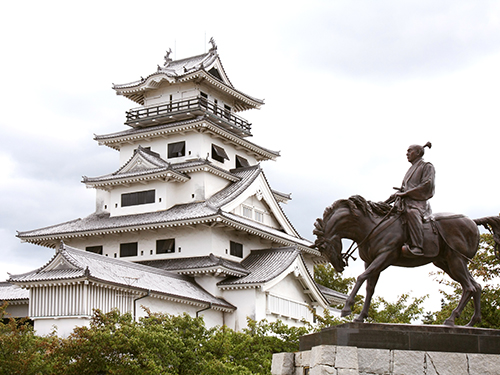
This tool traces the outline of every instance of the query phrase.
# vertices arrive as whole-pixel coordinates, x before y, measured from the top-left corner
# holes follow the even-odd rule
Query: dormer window
[[[236,168],[238,168],[249,167],[250,165],[247,159],[244,158],[238,155],[236,155]]]
[[[180,142],[172,143],[168,144],[168,158],[172,158],[181,157],[185,156],[185,141]]]
[[[229,158],[227,155],[227,154],[223,148],[216,145],[212,144],[212,156],[211,154],[212,159],[213,159],[222,163],[224,163],[224,159],[229,160]]]

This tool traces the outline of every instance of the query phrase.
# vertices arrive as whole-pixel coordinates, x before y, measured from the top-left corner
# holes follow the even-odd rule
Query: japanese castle
[[[343,303],[347,296],[316,284],[313,279],[314,264],[325,262],[319,252],[310,247],[311,242],[300,237],[280,206],[290,200],[290,195],[272,189],[260,165],[263,161],[276,159],[280,153],[251,142],[251,124],[236,113],[259,108],[265,103],[233,87],[222,64],[215,44],[212,39],[209,53],[173,61],[168,51],[164,64],[151,74],[137,81],[112,86],[116,93],[140,106],[126,112],[126,130],[95,136],[96,141],[119,152],[120,164],[114,172],[98,177],[83,177],[83,184],[96,190],[96,211],[86,217],[38,229],[17,232],[22,241],[55,249],[55,255],[43,267],[24,274],[12,275],[8,281],[0,283],[0,300],[9,302],[7,311],[14,316],[29,316],[38,334],[48,334],[55,325],[60,336],[68,335],[74,327],[88,324],[94,308],[107,312],[116,308],[123,312],[131,312],[136,319],[146,314],[144,307],[154,312],[203,316],[207,326],[224,325],[236,330],[246,327],[246,318],[274,320],[281,319],[285,324],[299,326],[313,321],[312,310],[321,316],[331,303]]]

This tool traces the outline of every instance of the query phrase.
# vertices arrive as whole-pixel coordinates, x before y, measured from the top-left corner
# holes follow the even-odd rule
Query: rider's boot
[[[403,244],[402,250],[403,256],[408,257],[419,257],[424,255],[424,254],[421,248],[414,246],[416,247],[411,247],[410,245],[406,244],[404,246]]]

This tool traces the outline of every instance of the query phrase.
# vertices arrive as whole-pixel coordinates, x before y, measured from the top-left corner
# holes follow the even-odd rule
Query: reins
[[[349,258],[353,258],[354,262],[357,259],[352,255],[361,245],[365,243],[374,232],[377,228],[379,228],[382,223],[390,216],[396,206],[395,204],[391,209],[382,219],[377,225],[373,227],[371,231],[368,234],[361,242],[357,244],[355,248],[353,250],[352,248],[355,242],[353,241],[350,246],[348,250],[344,253],[342,254],[342,258],[345,262],[346,266],[348,266],[348,262]],[[398,215],[394,217],[392,222],[389,222],[388,227],[393,222],[397,220],[397,218],[401,215]]]

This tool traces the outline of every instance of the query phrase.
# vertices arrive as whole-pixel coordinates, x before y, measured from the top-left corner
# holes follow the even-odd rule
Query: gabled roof
[[[166,210],[139,214],[116,216],[111,216],[107,213],[92,214],[82,219],[78,219],[55,225],[30,231],[18,232],[17,236],[24,241],[50,247],[54,247],[61,239],[126,232],[138,230],[163,228],[206,223],[220,223],[272,241],[285,246],[297,245],[303,251],[320,256],[318,251],[310,248],[311,242],[292,233],[288,233],[222,210],[223,206],[242,195],[248,188],[262,173],[259,165],[250,167],[234,169],[230,172],[240,179],[229,185],[204,202],[200,202],[176,205]]]
[[[143,128],[133,128],[118,132],[101,135],[94,135],[94,140],[98,141],[99,145],[105,145],[118,151],[122,144],[139,141],[152,138],[166,136],[176,133],[187,132],[207,132],[220,137],[237,146],[245,148],[248,152],[253,154],[258,161],[265,160],[274,160],[280,155],[279,151],[275,151],[262,147],[243,138],[223,128],[211,117],[201,116],[191,120],[181,121],[154,126]]]
[[[120,169],[113,173],[98,177],[90,177],[83,176],[83,182],[89,187],[101,188],[114,185],[128,184],[141,181],[159,179],[165,181],[172,180],[178,182],[185,182],[191,178],[187,175],[174,169],[171,164],[162,159],[158,154],[140,146],[134,150],[133,155]]]
[[[169,259],[146,261],[140,263],[145,265],[170,271],[174,271],[180,274],[191,275],[191,276],[203,274],[220,274],[228,276],[244,276],[249,274],[249,271],[239,264],[239,263],[210,254],[209,256],[193,257]]]
[[[218,283],[219,286],[253,285],[265,283],[275,278],[284,272],[300,254],[300,251],[294,247],[288,247],[286,248],[258,250],[252,250],[249,256],[248,256],[241,262],[241,266],[248,270],[249,274],[243,277],[231,277]]]
[[[218,283],[219,288],[224,289],[229,289],[252,288],[258,287],[267,292],[290,274],[293,274],[303,288],[304,292],[308,294],[312,301],[318,303],[326,308],[329,305],[328,300],[319,289],[307,267],[302,257],[301,252],[297,247],[285,247],[283,248],[275,248],[260,250],[252,250],[249,256],[241,262],[241,266],[249,271],[248,276],[238,277],[230,277]]]
[[[49,283],[73,280],[87,280],[99,282],[105,284],[123,287],[135,290],[149,291],[155,295],[166,295],[181,300],[192,301],[205,304],[210,304],[217,308],[228,311],[232,311],[236,308],[224,300],[213,296],[194,282],[192,278],[156,268],[104,256],[70,247],[62,243],[55,255],[47,264],[36,270],[23,274],[10,276],[9,282],[27,286],[43,283]]]
[[[144,105],[145,101],[144,94],[146,91],[155,90],[164,82],[172,83],[177,83],[194,80],[198,81],[203,81],[214,89],[230,95],[235,99],[235,110],[240,111],[253,108],[258,108],[265,103],[262,100],[254,98],[234,88],[229,79],[225,71],[221,62],[216,48],[212,48],[208,53],[173,61],[167,57],[164,67],[157,66],[157,71],[140,80],[124,84],[113,84],[113,88],[118,95],[122,95],[137,103]]]
[[[201,171],[208,172],[233,182],[237,182],[240,178],[226,170],[214,165],[210,160],[199,158],[185,162],[172,164],[166,161],[160,157],[160,155],[139,145],[134,151],[132,156],[120,169],[113,173],[97,177],[89,177],[83,176],[82,182],[89,187],[102,188],[106,189],[113,185],[118,185],[157,179],[165,181],[185,182],[191,178],[186,174]]]

